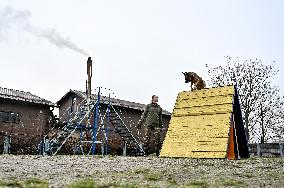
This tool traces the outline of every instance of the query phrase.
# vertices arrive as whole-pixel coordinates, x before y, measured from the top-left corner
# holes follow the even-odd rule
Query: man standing
[[[145,154],[149,154],[150,150],[150,143],[151,133],[153,133],[154,137],[154,143],[155,148],[154,149],[157,156],[159,156],[159,151],[161,147],[161,131],[163,126],[162,121],[162,108],[157,104],[158,100],[158,96],[153,94],[151,103],[147,105],[145,110],[142,115],[141,118],[138,123],[138,129],[141,129],[142,124],[145,128],[144,146]]]

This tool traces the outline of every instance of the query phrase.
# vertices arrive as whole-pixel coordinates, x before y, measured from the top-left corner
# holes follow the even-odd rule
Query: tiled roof
[[[144,104],[137,103],[124,100],[114,98],[110,98],[110,102],[115,106],[119,106],[132,109],[139,110],[143,111],[146,107],[146,105]],[[87,98],[87,97],[86,93],[81,91],[75,90],[71,90],[63,96],[57,103],[58,104],[60,104],[62,101],[70,92],[75,94],[83,98]],[[104,96],[101,96],[101,103],[106,104],[108,104],[108,97]],[[170,112],[163,110],[163,114],[166,115],[170,116],[171,114]],[[92,95],[93,100],[94,99],[97,99],[97,95]]]
[[[228,134],[230,126],[230,118],[233,111],[234,86],[227,86],[225,87],[215,88],[192,91],[179,92],[170,122],[169,127],[161,152],[161,156],[166,157],[180,157],[203,158],[225,158],[227,149],[228,138]]]
[[[7,99],[21,101],[40,104],[46,105],[53,106],[55,105],[53,103],[49,101],[32,94],[29,92],[27,92],[16,90],[11,89],[3,88],[0,87],[0,98],[5,99]]]

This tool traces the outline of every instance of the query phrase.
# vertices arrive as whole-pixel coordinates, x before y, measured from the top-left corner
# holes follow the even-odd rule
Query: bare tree
[[[278,71],[273,64],[271,65],[266,65],[259,59],[242,60],[238,58],[226,57],[227,64],[224,66],[218,66],[206,65],[210,79],[208,84],[213,87],[234,84],[236,84],[238,89],[241,102],[244,122],[246,129],[247,140],[251,142],[256,141],[264,142],[271,139],[271,135],[275,134],[275,127],[279,126],[279,116],[275,115],[275,110],[280,109],[283,104],[279,95],[279,89],[273,85],[271,79]]]
[[[275,139],[279,142],[283,142],[284,140],[284,108],[283,101],[284,101],[282,97],[282,100],[280,108],[279,108],[275,110],[274,111],[274,115],[278,117],[279,119],[278,118],[279,124],[279,126],[275,127],[274,128]]]
[[[269,140],[276,140],[281,134],[281,132],[279,132],[279,127],[282,125],[283,121],[279,115],[279,113],[283,107],[283,97],[279,97],[279,89],[276,87],[272,87],[270,82],[264,84],[262,88],[260,88],[259,98],[256,102],[256,116],[255,120],[258,127],[253,130],[253,132],[257,138],[259,138],[260,143],[264,143],[268,141]],[[283,130],[282,133],[283,135]]]

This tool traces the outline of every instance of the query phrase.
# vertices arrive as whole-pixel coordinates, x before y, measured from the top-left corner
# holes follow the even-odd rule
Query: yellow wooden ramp
[[[180,92],[178,95],[169,126],[160,154],[161,157],[179,157],[202,158],[225,158],[227,151],[228,135],[230,128],[231,116],[233,111],[234,93],[234,86],[226,86],[224,87],[214,88],[192,91],[188,91]]]

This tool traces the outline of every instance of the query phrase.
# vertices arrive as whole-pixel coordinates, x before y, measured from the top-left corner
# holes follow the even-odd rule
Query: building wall
[[[142,142],[143,142],[145,133],[144,131],[144,127],[142,127],[142,129],[137,130],[137,124],[143,112],[144,111],[117,106],[115,106],[115,108],[126,125],[131,130],[132,134]],[[124,145],[123,140],[118,133],[115,132],[114,128],[111,124],[110,127],[110,131],[108,132],[109,136],[108,135],[109,141],[108,140],[109,148],[112,152],[120,154],[122,153],[123,143]],[[71,105],[71,101],[73,96],[71,95],[65,99],[61,105],[59,110],[61,115],[63,115],[66,111]],[[164,128],[161,135],[162,141],[164,140],[168,128],[169,122],[171,117],[168,115],[163,115],[163,122]],[[108,124],[107,119],[106,117],[102,125],[101,121],[102,117],[101,118],[100,116],[98,125],[100,126],[104,125],[106,129]],[[103,116],[107,108],[107,105],[101,105],[100,114]],[[97,140],[105,140],[105,137],[102,131],[100,131]],[[66,121],[66,115],[63,116],[58,116],[60,117],[62,122]],[[79,97],[78,97],[77,101],[82,101],[83,99]],[[93,123],[93,115],[91,119],[91,123]]]
[[[77,107],[78,107],[79,104],[83,104],[81,103],[84,99],[83,98],[78,96],[74,94],[72,94],[65,98],[65,99],[62,103],[61,105],[60,103],[59,112],[59,119],[61,122],[65,122],[69,119],[67,118],[73,117],[71,116],[75,114],[73,113],[71,113],[72,99],[72,98],[76,98],[76,102],[75,107],[73,105],[73,112],[75,112]]]
[[[18,113],[19,121],[15,123],[0,122],[0,152],[4,151],[2,145],[3,147],[4,136],[7,135],[11,136],[12,145],[11,152],[17,154],[31,154],[36,152],[37,145],[38,145],[41,138],[48,133],[49,108],[48,106],[44,105],[35,104],[15,101],[7,99],[0,99],[0,112],[9,112]]]

